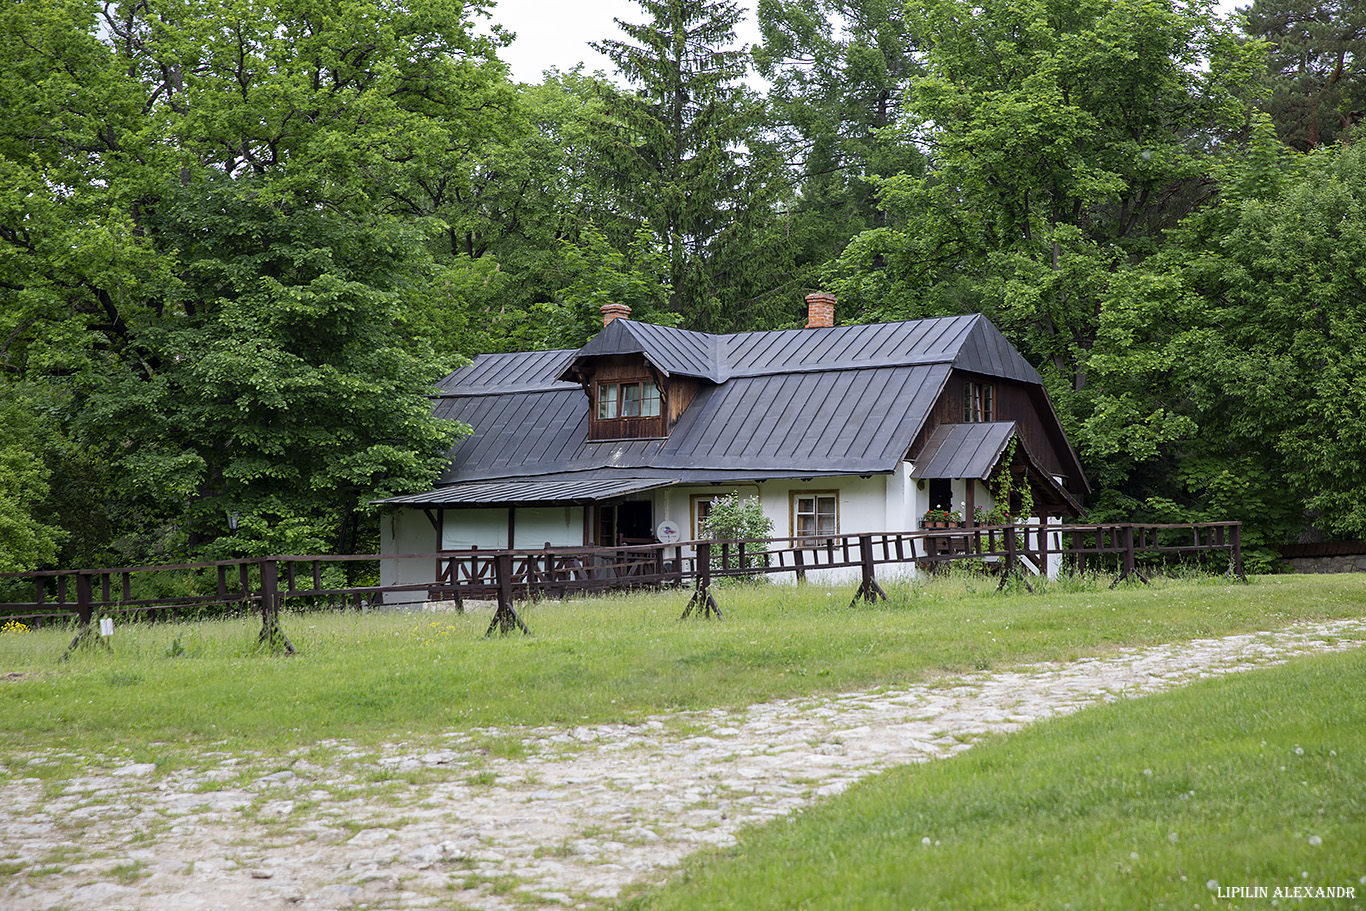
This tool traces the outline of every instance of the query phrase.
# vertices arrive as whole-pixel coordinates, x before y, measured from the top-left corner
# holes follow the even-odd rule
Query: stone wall
[[[1366,572],[1366,554],[1348,554],[1342,555],[1291,558],[1287,561],[1296,573],[1335,573]]]

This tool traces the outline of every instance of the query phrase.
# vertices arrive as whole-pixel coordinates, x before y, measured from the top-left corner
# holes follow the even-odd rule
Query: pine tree
[[[772,237],[774,173],[760,136],[762,105],[742,81],[747,69],[747,49],[735,46],[735,27],[744,14],[735,0],[636,0],[650,18],[639,25],[616,20],[631,41],[607,40],[592,45],[611,59],[636,91],[611,98],[619,125],[616,141],[609,145],[609,168],[623,206],[652,228],[667,255],[672,306],[692,327],[726,329],[743,322],[776,273],[771,253],[759,252]]]
[[[1366,109],[1366,7],[1355,0],[1257,0],[1244,11],[1248,35],[1267,40],[1271,45],[1268,65],[1271,93],[1265,105],[1276,124],[1282,140],[1304,152],[1341,140]]]

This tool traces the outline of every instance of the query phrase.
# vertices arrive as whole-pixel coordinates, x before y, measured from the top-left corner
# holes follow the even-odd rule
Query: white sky
[[[492,12],[492,21],[503,25],[517,34],[517,39],[500,53],[500,57],[510,65],[514,82],[540,83],[542,71],[553,66],[566,70],[583,61],[589,72],[601,69],[611,77],[616,77],[612,63],[588,46],[588,42],[624,37],[613,20],[618,17],[628,22],[645,22],[644,10],[631,0],[498,0]],[[758,30],[754,20],[755,0],[744,0],[750,16],[737,31],[738,42],[752,44],[758,41]],[[1251,0],[1218,0],[1218,9],[1225,14],[1237,7],[1250,4]]]

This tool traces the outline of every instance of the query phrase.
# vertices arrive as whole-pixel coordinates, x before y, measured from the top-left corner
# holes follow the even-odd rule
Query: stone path
[[[158,774],[152,765],[109,765],[51,787],[29,777],[7,783],[0,806],[0,907],[17,911],[44,909],[274,909],[545,908],[598,906],[632,883],[659,881],[680,858],[704,845],[732,843],[739,827],[766,821],[893,765],[953,755],[984,734],[1007,731],[1099,702],[1172,688],[1190,680],[1280,662],[1299,655],[1357,647],[1366,636],[1366,618],[1298,626],[1281,631],[1119,651],[1097,658],[961,677],[893,689],[767,702],[738,712],[712,711],[661,716],[639,723],[450,734],[438,747],[392,744],[377,752],[340,742],[323,744],[287,758],[214,754],[208,772]],[[55,757],[7,758],[39,765]]]

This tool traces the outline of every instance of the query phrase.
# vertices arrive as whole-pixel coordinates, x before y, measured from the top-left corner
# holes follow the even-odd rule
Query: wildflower
[[[29,632],[30,628],[25,624],[16,620],[9,620],[0,629],[0,633],[5,634],[13,634],[17,635]]]

